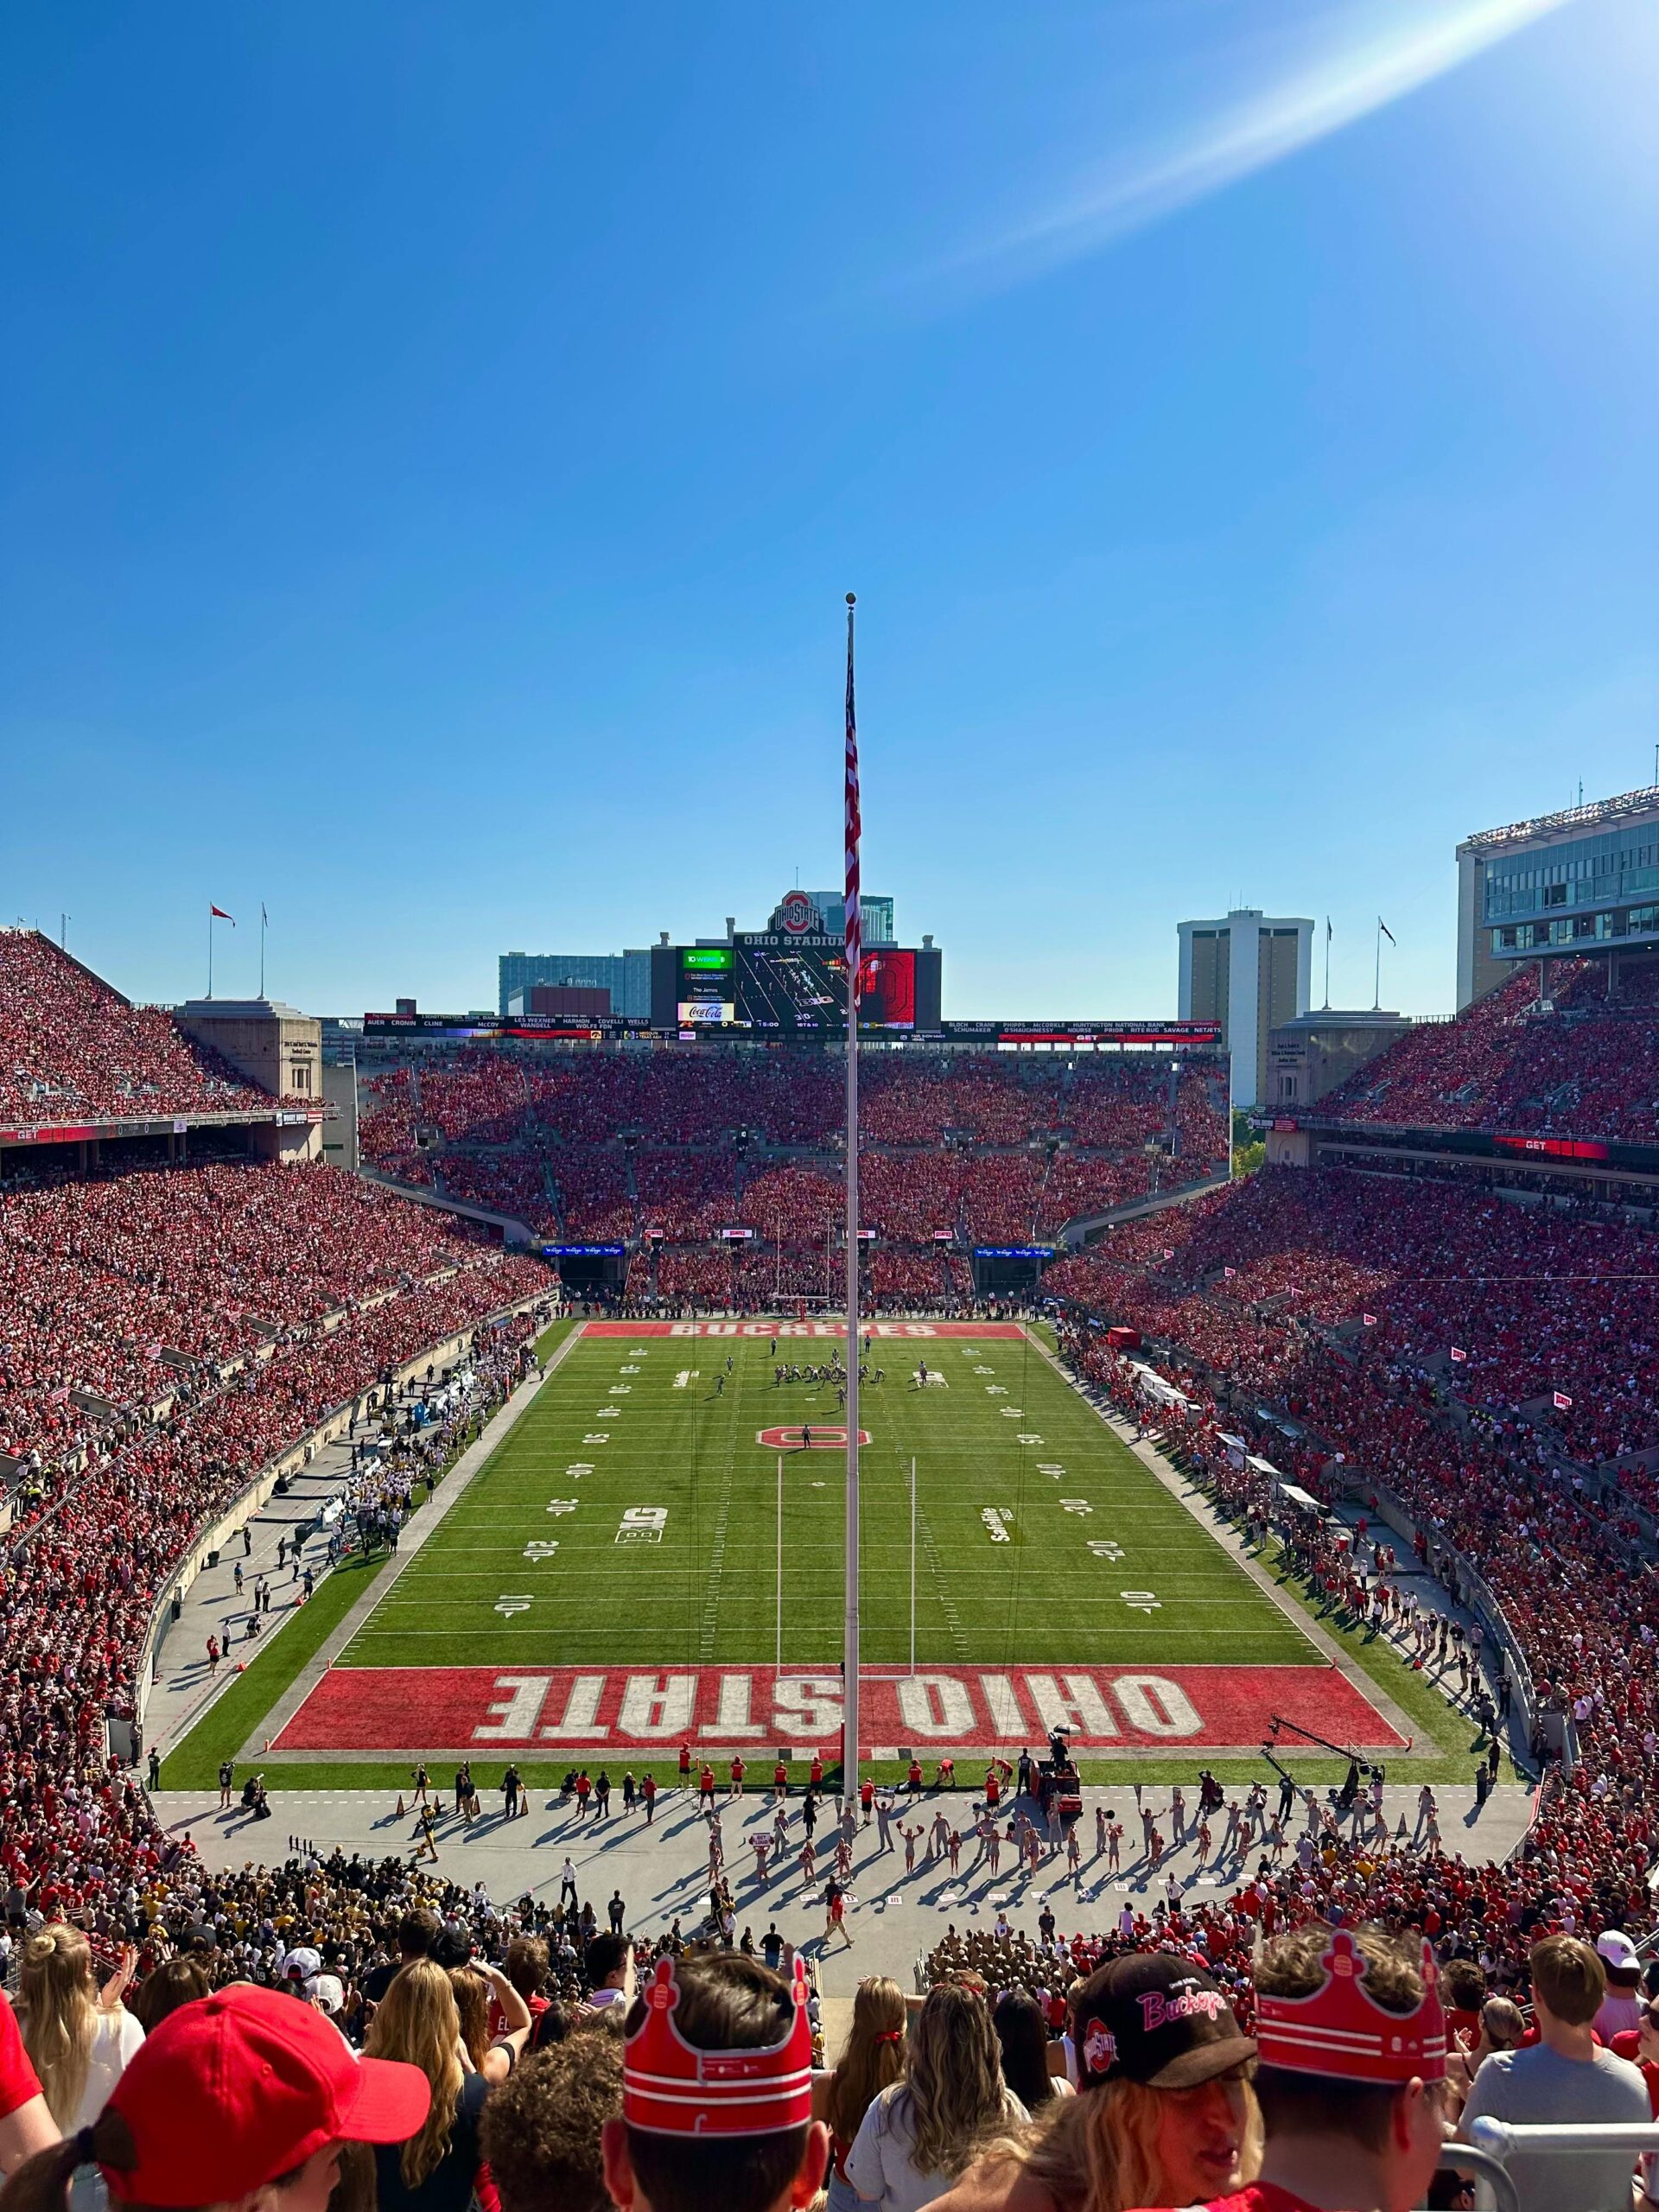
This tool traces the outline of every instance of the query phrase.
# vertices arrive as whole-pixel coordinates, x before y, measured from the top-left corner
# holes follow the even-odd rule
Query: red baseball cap
[[[432,2090],[424,2072],[411,2064],[356,2056],[329,2020],[291,1995],[245,1984],[235,1984],[176,2009],[146,2038],[119,2079],[107,2105],[125,2121],[136,2150],[136,2164],[124,2170],[99,2165],[115,2199],[166,2208],[199,2207],[232,2200],[293,2170],[331,2142],[402,2143],[420,2129],[429,2110]]]

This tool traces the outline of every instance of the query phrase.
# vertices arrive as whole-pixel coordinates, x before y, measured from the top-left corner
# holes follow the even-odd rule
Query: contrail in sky
[[[981,276],[991,286],[1019,281],[1089,253],[1294,154],[1456,67],[1487,48],[1567,3],[1567,0],[1446,0],[1431,17],[1414,9],[1404,23],[1396,6],[1389,22],[1372,7],[1362,11],[1369,35],[1311,65],[1179,140],[1096,175],[1024,223],[972,245],[930,272],[936,277]]]

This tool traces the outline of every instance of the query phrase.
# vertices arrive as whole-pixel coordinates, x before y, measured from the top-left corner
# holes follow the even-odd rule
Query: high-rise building
[[[651,956],[648,949],[631,949],[614,955],[533,955],[517,950],[499,955],[499,1012],[504,1018],[512,1012],[511,1001],[517,995],[527,1007],[530,991],[537,986],[559,986],[608,989],[613,1014],[648,1017],[651,1010]]]
[[[1626,953],[1650,958],[1659,948],[1659,789],[1658,785],[1474,835],[1458,846],[1457,1007],[1460,1010],[1503,982],[1520,961],[1563,955],[1605,958],[1614,996]]]
[[[893,899],[867,893],[861,896],[861,942],[865,947],[896,943]],[[821,912],[826,931],[834,936],[845,937],[845,902],[843,891],[808,892],[807,895]]]
[[[1310,1004],[1313,919],[1266,917],[1258,910],[1239,909],[1215,919],[1179,922],[1179,1014],[1181,1019],[1218,1020],[1230,1058],[1232,1104],[1242,1109],[1268,1099],[1268,1042],[1273,1029],[1307,1012]]]

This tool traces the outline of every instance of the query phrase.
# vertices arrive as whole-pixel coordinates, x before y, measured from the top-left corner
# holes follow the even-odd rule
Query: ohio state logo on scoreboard
[[[776,925],[789,935],[823,933],[823,923],[822,914],[808,894],[798,888],[787,893],[777,909],[773,919]]]

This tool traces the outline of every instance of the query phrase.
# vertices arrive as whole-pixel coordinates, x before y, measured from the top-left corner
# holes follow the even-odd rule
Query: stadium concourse
[[[1650,1930],[1659,1594],[1653,1574],[1654,1234],[1643,1211],[1591,1201],[1525,1211],[1449,1160],[1433,1174],[1272,1170],[1126,1224],[1048,1271],[1062,1357],[1104,1412],[1198,1488],[1241,1556],[1275,1544],[1327,1615],[1389,1637],[1469,1714],[1469,1782],[1372,1806],[1365,1783],[1335,1803],[1321,1783],[1280,1810],[1275,1774],[1230,1781],[1202,1835],[1197,1776],[1090,1791],[1077,1847],[1014,1868],[1007,1799],[989,1835],[974,1829],[975,1789],[933,1796],[851,1839],[853,1961],[1050,1990],[1116,1949],[1166,1949],[1208,1960],[1249,2010],[1249,1959],[1258,1929],[1373,1915],[1469,1963],[1461,2005],[1485,1989],[1524,1994],[1529,1941],[1541,1931]],[[349,2026],[362,2032],[364,1982],[395,1956],[400,1914],[416,1899],[461,1916],[491,1958],[527,1931],[550,1942],[543,1991],[582,1989],[582,1908],[607,1916],[607,1881],[647,1951],[705,1907],[710,1838],[682,1798],[590,1827],[567,1881],[577,1808],[556,1788],[509,1824],[507,1793],[473,1829],[451,1810],[424,1847],[384,1796],[360,1830],[290,1815],[275,1773],[269,1808],[151,1798],[124,1751],[154,1615],[199,1534],[225,1521],[257,1474],[342,1409],[372,1410],[389,1448],[354,1471],[359,1527],[387,1539],[428,1478],[537,1389],[528,1313],[547,1309],[551,1278],[384,1192],[320,1166],[277,1167],[193,1126],[182,1160],[118,1136],[65,1168],[40,1144],[9,1151],[0,1208],[5,1318],[0,1402],[14,1493],[0,1590],[0,1844],[10,1939],[70,1916],[109,1954],[130,1941],[140,1984],[186,1949],[208,1979],[283,1982],[300,1935],[302,1982],[339,1974]],[[746,1303],[790,1268],[804,1286],[834,1201],[834,1076],[804,1058],[621,1052],[475,1057],[385,1077],[368,1148],[399,1173],[543,1202],[538,1224],[635,1240],[658,1225],[667,1247],[631,1294]],[[1113,1204],[1167,1112],[1135,1066],[916,1057],[873,1061],[863,1142],[873,1197],[921,1304],[969,1297],[925,1250],[934,1229],[1021,1236]],[[1651,1128],[1653,1016],[1643,1002],[1590,1006],[1569,974],[1542,1014],[1518,983],[1459,1021],[1408,1036],[1336,1102],[1353,1127],[1541,1127],[1643,1142]],[[29,931],[0,937],[0,1060],[29,1123],[269,1108],[160,1016],[141,1014]],[[804,1797],[791,1796],[785,1874],[756,1875],[765,1768],[721,1834],[740,1934],[784,1916],[805,1936],[836,1878],[831,1801],[810,1881],[799,1857]],[[1535,1809],[1475,1782],[1485,1693],[1541,1777]],[[304,1484],[250,1524],[244,1555],[279,1593]],[[750,1272],[695,1241],[734,1207],[774,1244]],[[1201,1077],[1182,1085],[1196,1160],[1215,1157],[1219,1105]],[[471,1382],[459,1402],[423,1366],[432,1346],[461,1343]],[[1264,1461],[1337,1513],[1296,1525]],[[223,1602],[235,1546],[190,1603]],[[1425,1600],[1438,1582],[1465,1635],[1455,1640]],[[297,1586],[327,1560],[314,1536]],[[1484,1644],[1471,1676],[1469,1605]]]

